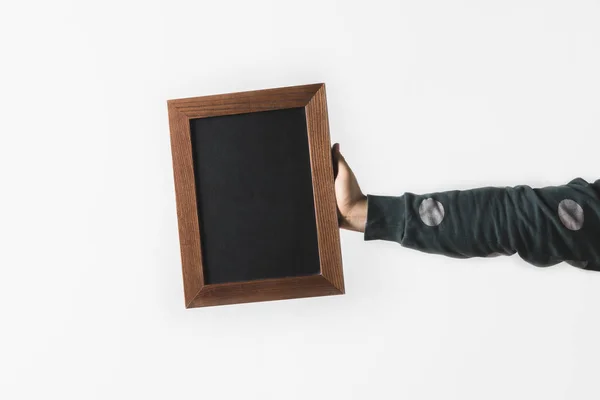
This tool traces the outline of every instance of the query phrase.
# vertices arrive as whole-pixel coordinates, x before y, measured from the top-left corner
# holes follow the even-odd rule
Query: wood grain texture
[[[186,115],[190,119],[265,111],[299,107],[304,107],[319,89],[321,84],[308,85],[251,91],[172,100],[167,103],[170,105],[176,107],[178,111]]]
[[[332,286],[331,282],[321,275],[314,275],[310,276],[295,277],[232,283],[205,285],[189,307],[199,307],[263,301],[279,300],[340,294],[340,292],[336,287]]]
[[[340,239],[339,233],[332,161],[325,85],[323,84],[305,107],[309,142],[314,197],[320,260],[321,264],[321,274],[333,284],[341,293],[345,293],[342,263]]]
[[[341,253],[335,196],[325,89],[324,84],[307,85],[191,98],[168,100],[168,106],[181,251],[185,304],[186,308],[329,295],[344,294],[344,286]],[[305,107],[314,198],[321,271],[319,275],[205,285],[203,272],[200,230],[196,198],[196,188],[190,129],[190,119],[275,110],[296,107]]]
[[[197,209],[196,195],[189,118],[182,114],[174,106],[168,105],[174,175],[177,209],[184,288],[185,303],[187,307],[198,294],[204,285],[202,262],[200,233]]]

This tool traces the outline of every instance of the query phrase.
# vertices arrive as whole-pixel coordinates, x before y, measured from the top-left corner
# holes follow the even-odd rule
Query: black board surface
[[[306,119],[304,107],[280,110],[194,119],[190,123],[205,283],[211,284],[319,274],[320,270]]]

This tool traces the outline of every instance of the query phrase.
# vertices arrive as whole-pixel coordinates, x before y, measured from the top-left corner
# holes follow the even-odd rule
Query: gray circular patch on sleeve
[[[582,228],[584,221],[584,212],[582,207],[576,202],[570,199],[565,199],[559,203],[558,210],[558,214],[561,221],[564,226],[568,229],[574,231],[580,230]]]
[[[419,213],[420,217],[424,224],[428,226],[435,226],[440,225],[444,218],[445,214],[443,205],[439,202],[431,198],[427,198],[422,201],[419,209]]]

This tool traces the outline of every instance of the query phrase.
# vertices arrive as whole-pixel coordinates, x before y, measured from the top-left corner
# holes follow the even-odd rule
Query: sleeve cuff
[[[406,217],[405,197],[381,196],[367,195],[367,221],[365,227],[364,240],[382,240],[393,241],[401,243],[404,233]]]

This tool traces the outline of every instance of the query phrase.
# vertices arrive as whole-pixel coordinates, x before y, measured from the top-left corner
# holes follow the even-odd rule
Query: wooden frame
[[[185,299],[186,308],[339,294],[345,293],[336,205],[325,87],[324,83],[308,85],[171,100],[167,102],[168,106],[182,263]],[[190,126],[190,119],[285,109],[304,107],[306,117],[320,263],[320,274],[307,276],[212,284],[205,284],[204,278],[199,223],[196,196]]]

